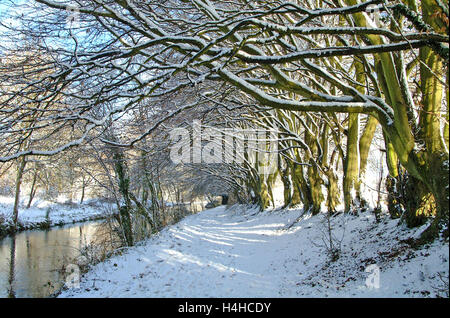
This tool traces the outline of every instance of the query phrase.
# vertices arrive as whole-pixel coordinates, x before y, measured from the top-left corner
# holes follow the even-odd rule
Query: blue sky
[[[25,14],[29,20],[32,15],[42,13],[33,6],[33,0],[0,0],[0,22],[5,25],[15,26],[19,26],[20,21],[10,16],[14,16]],[[70,38],[67,32],[56,33],[46,39],[45,41],[48,46],[56,48],[58,47],[62,47],[69,49],[75,45],[74,40]],[[5,34],[8,29],[0,25],[0,47],[7,48],[13,46],[17,39],[12,39]],[[85,43],[94,43],[83,30],[78,30],[76,33],[78,40]]]

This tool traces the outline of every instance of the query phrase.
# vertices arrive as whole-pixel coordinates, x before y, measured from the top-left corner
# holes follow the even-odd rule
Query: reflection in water
[[[105,223],[101,221],[95,221],[54,228],[46,231],[38,230],[26,231],[0,240],[0,297],[48,297],[61,288],[68,277],[67,268],[74,268],[71,264],[89,244],[88,250],[92,253],[103,255],[112,249],[118,247],[116,232],[111,229],[112,223]],[[180,207],[166,208],[165,214],[172,215],[172,222],[193,211],[197,212],[203,210],[203,205],[196,206],[191,204]],[[149,230],[143,228],[139,230],[148,236]],[[139,228],[137,222],[134,227]]]
[[[8,283],[8,297],[11,298],[15,298],[14,288],[13,288],[15,269],[15,263],[16,241],[15,237],[12,237],[11,241],[10,254],[10,263]]]
[[[97,230],[103,227],[101,222],[89,222],[43,231],[38,230],[22,232],[0,240],[0,297],[47,297],[57,290],[62,286],[66,274],[62,271],[73,259],[79,256],[82,249],[94,240]]]

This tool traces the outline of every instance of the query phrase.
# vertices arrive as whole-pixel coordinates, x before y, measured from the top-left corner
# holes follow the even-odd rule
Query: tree
[[[448,124],[442,118],[448,115],[448,102],[443,97],[444,87],[448,98],[448,77],[443,70],[448,69],[448,6],[439,0],[393,2],[380,0],[310,1],[283,2],[275,1],[240,2],[196,0],[150,1],[70,1],[58,3],[46,0],[37,0],[28,5],[34,7],[33,20],[23,32],[48,40],[63,31],[73,44],[57,48],[58,58],[53,65],[55,71],[19,94],[26,95],[39,88],[41,102],[50,103],[55,93],[63,93],[72,105],[61,111],[58,118],[82,126],[84,131],[71,141],[50,150],[34,149],[15,152],[0,158],[5,161],[28,155],[42,155],[51,154],[81,143],[91,134],[101,134],[98,128],[108,119],[130,111],[137,105],[207,81],[215,81],[235,88],[259,107],[307,113],[318,112],[333,116],[338,113],[348,113],[344,192],[347,211],[353,203],[352,192],[358,188],[358,180],[367,152],[366,148],[376,122],[381,125],[385,136],[390,175],[396,178],[400,164],[421,187],[424,196],[432,196],[436,218],[423,238],[433,238],[438,232],[440,223],[448,224],[449,189],[448,184]],[[312,164],[304,171],[295,165],[292,173],[303,193],[310,193],[313,207],[323,200],[317,190],[320,186],[315,178],[306,181],[305,171],[309,176],[316,174],[316,165]],[[66,29],[57,20],[66,13],[68,4],[76,4],[80,13],[80,28]],[[105,142],[125,147],[137,146],[149,131],[134,139]],[[383,21],[376,22],[366,13],[376,5]],[[97,117],[94,110],[106,103],[113,104],[111,110]],[[361,137],[359,130],[361,115],[370,116]],[[315,154],[317,143],[310,141],[307,133],[304,140]],[[43,29],[45,16],[45,25],[53,23],[53,29]],[[210,92],[201,91],[200,95],[206,98]],[[51,122],[55,119],[47,116],[44,120]],[[89,83],[90,89],[85,89],[84,83]],[[235,99],[229,96],[227,103]]]

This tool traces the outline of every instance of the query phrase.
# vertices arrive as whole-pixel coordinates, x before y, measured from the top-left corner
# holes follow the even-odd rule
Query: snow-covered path
[[[163,231],[151,240],[151,244],[137,247],[119,259],[113,258],[98,266],[91,272],[80,290],[74,290],[60,296],[119,297],[265,297],[282,296],[281,289],[284,281],[292,281],[294,277],[286,277],[285,264],[279,263],[286,260],[286,256],[279,257],[281,253],[292,253],[296,250],[295,243],[291,236],[294,232],[282,232],[283,223],[275,217],[269,224],[249,215],[237,216],[230,211],[225,211],[224,207],[221,207],[190,216],[178,224]],[[286,217],[277,217],[286,221]]]
[[[448,242],[443,253],[441,243],[436,243],[423,258],[424,253],[417,253],[417,263],[410,263],[411,255],[403,260],[401,252],[393,264],[384,263],[384,251],[391,251],[398,241],[392,238],[400,231],[395,220],[385,222],[382,229],[374,227],[373,214],[357,217],[349,217],[346,221],[348,245],[338,262],[329,264],[324,248],[311,242],[321,242],[320,224],[322,217],[305,216],[292,227],[288,228],[299,216],[300,210],[255,213],[258,211],[239,208],[227,209],[219,207],[186,218],[179,223],[166,229],[120,256],[116,256],[96,266],[81,279],[81,287],[64,291],[59,297],[255,297],[344,296],[395,297],[422,296],[419,291],[423,288],[431,289],[430,284],[436,281],[416,282],[420,271],[426,279],[434,277],[437,270],[448,267]],[[366,274],[362,265],[371,264],[372,260],[382,267],[382,288],[370,291],[365,285]],[[422,273],[421,264],[428,263],[428,272]],[[406,289],[418,292],[408,295],[403,294]],[[400,274],[408,275],[407,281],[401,281]],[[373,235],[377,240],[364,240]],[[411,235],[410,231],[404,231],[405,235]]]

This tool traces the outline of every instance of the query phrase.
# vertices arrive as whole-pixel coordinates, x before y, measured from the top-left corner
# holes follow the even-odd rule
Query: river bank
[[[13,217],[13,198],[5,197],[0,196],[0,238],[16,233],[27,230],[38,229],[47,229],[56,226],[103,219],[111,216],[115,208],[113,203],[98,199],[87,200],[84,204],[52,202],[38,199],[29,209],[21,205],[19,209],[17,227],[14,226]]]
[[[88,212],[90,208],[96,207],[101,210],[108,211],[106,204],[98,201],[89,203],[88,207],[79,205],[63,212],[53,214],[56,221],[58,216],[61,222],[69,222],[69,224],[40,229],[23,230],[0,239],[0,297],[56,297],[62,292],[63,288],[73,275],[81,275],[87,273],[90,268],[114,255],[119,255],[127,250],[117,233],[114,221],[106,220],[79,222],[74,221],[84,216],[89,217],[109,217],[108,213],[98,215]],[[24,216],[28,216],[28,226],[40,226],[36,221],[42,220],[42,211],[27,215],[25,210]],[[52,205],[54,210],[64,208],[64,204]],[[188,210],[185,206],[185,213],[182,217],[197,212]],[[179,206],[171,204],[166,208],[179,210]],[[108,209],[113,211],[114,205]],[[73,215],[77,212],[81,215]],[[139,241],[136,245],[142,244]]]

